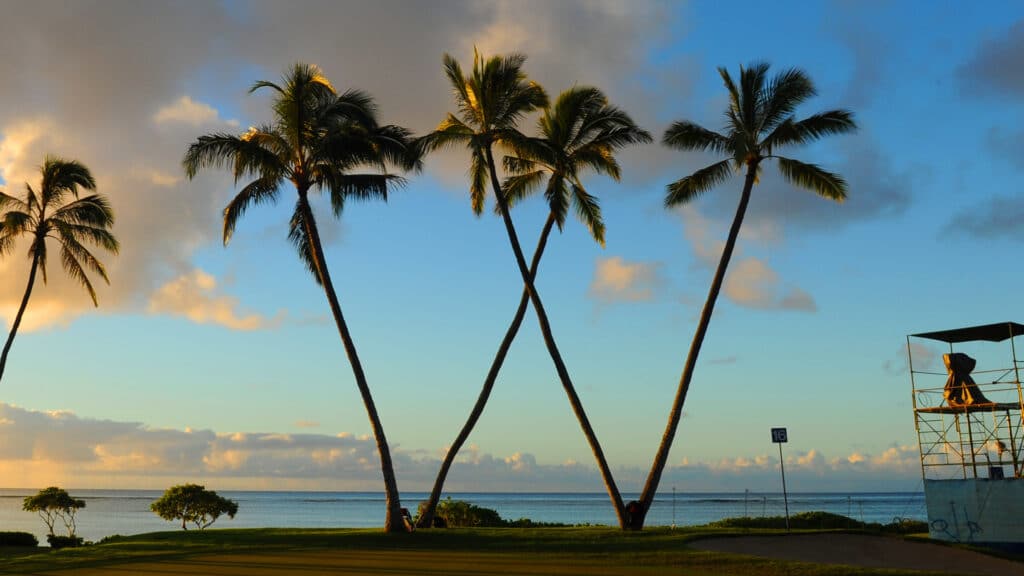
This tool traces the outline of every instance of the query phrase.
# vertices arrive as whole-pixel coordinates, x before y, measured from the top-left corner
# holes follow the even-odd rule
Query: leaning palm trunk
[[[619,523],[622,528],[626,528],[626,517],[622,499],[600,445],[573,385],[560,353],[555,342],[545,310],[534,285],[532,276],[528,268],[511,218],[507,200],[502,193],[500,184],[497,178],[496,169],[492,151],[488,144],[485,150],[492,185],[500,212],[519,268],[527,291],[535,309],[543,337],[571,406],[581,426],[596,460]]]
[[[405,531],[395,473],[387,441],[354,344],[343,316],[327,267],[317,227],[305,193],[299,192],[300,204],[306,232],[312,249],[311,253],[317,276],[321,281],[356,380],[356,382],[371,423],[380,459],[385,488],[386,506],[385,531],[390,532]]]
[[[0,380],[2,380],[6,365],[8,356],[10,350],[26,309],[35,281],[37,271],[38,255],[34,255],[30,270],[29,278],[26,290],[19,308],[13,321],[11,330],[0,357]]]
[[[417,527],[431,527],[444,484],[452,463],[482,414],[511,345],[516,336],[524,318],[530,299],[529,290],[524,287],[520,302],[513,319],[501,343],[487,375],[479,396],[466,422],[453,443],[446,453],[428,501],[417,521]],[[535,278],[549,236],[555,222],[555,216],[550,214],[542,232],[530,266],[530,279]]]
[[[629,528],[638,530],[643,528],[645,518],[654,499],[660,479],[667,461],[681,415],[682,410],[702,344],[735,246],[756,177],[757,163],[748,165],[746,177],[738,207],[703,309],[697,327],[680,380],[667,425],[639,501],[639,509],[630,516]]]

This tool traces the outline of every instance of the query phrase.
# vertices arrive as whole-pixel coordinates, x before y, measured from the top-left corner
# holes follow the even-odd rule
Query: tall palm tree
[[[689,351],[664,433],[635,512],[631,518],[631,528],[642,528],[645,516],[653,501],[674,437],[699,354],[743,220],[754,184],[758,181],[762,162],[775,160],[783,177],[789,182],[831,200],[842,202],[846,197],[847,184],[840,175],[828,172],[818,166],[778,155],[778,149],[810,143],[826,135],[849,133],[857,129],[852,112],[845,110],[830,110],[798,120],[792,115],[796,107],[816,94],[816,89],[806,73],[798,69],[789,69],[767,79],[768,63],[755,63],[746,68],[741,66],[738,86],[725,68],[718,69],[729,95],[725,133],[714,132],[689,121],[675,121],[664,133],[663,144],[684,151],[710,151],[726,157],[668,185],[665,206],[670,208],[684,204],[726,181],[733,172],[744,172],[744,182],[739,203]]]
[[[386,498],[385,531],[404,531],[399,494],[388,444],[352,338],[342,313],[326,262],[320,236],[309,199],[309,192],[327,192],[335,217],[340,216],[347,199],[387,199],[388,186],[403,183],[400,177],[387,173],[390,165],[408,170],[418,168],[419,162],[412,152],[410,132],[402,127],[378,124],[373,99],[362,91],[351,90],[339,95],[317,66],[297,63],[286,74],[282,85],[267,81],[256,82],[249,93],[266,87],[275,92],[273,104],[274,118],[271,123],[252,128],[242,136],[220,133],[201,136],[189,146],[182,163],[190,179],[201,167],[231,167],[235,179],[252,178],[224,209],[223,242],[228,245],[237,221],[251,204],[274,203],[287,182],[297,191],[297,200],[290,222],[289,237],[303,261],[325,293],[372,427],[380,458]],[[367,173],[351,173],[359,169],[368,169]]]
[[[109,284],[105,267],[83,243],[91,243],[114,254],[119,252],[119,243],[109,229],[114,224],[114,215],[108,200],[103,195],[95,194],[79,197],[79,189],[95,191],[96,183],[88,168],[79,162],[47,155],[40,169],[42,178],[38,192],[26,183],[26,198],[22,199],[0,192],[0,211],[4,211],[0,217],[0,255],[9,253],[18,237],[27,236],[31,238],[28,253],[31,260],[28,284],[0,357],[0,380],[3,375],[10,350],[28,304],[35,283],[37,272],[41,272],[44,285],[47,280],[47,240],[52,239],[59,245],[62,266],[67,274],[88,292],[95,306],[99,306],[96,293],[86,271],[92,272]]]
[[[622,500],[600,445],[586,415],[555,342],[543,304],[534,286],[533,275],[527,265],[509,210],[509,202],[499,182],[493,152],[493,144],[509,146],[516,142],[524,142],[525,138],[516,128],[518,121],[525,115],[548,104],[547,94],[539,85],[527,79],[522,69],[526,57],[519,54],[485,59],[475,52],[473,70],[467,77],[458,62],[446,53],[444,57],[444,70],[453,88],[459,115],[449,114],[432,133],[420,139],[420,147],[423,152],[446,147],[466,146],[471,153],[470,190],[473,211],[479,215],[484,209],[487,181],[489,180],[527,293],[535,308],[543,337],[567,396],[597,461],[607,490],[621,524],[625,520]]]

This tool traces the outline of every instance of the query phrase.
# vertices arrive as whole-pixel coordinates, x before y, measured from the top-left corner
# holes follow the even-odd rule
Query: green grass
[[[765,534],[777,531],[702,528],[649,530],[627,534],[613,528],[589,528],[459,529],[419,531],[411,534],[386,534],[376,529],[250,529],[163,532],[109,539],[102,544],[58,551],[25,549],[0,550],[0,574],[41,574],[64,570],[84,574],[122,573],[143,574],[287,574],[301,567],[302,574],[455,574],[464,575],[539,574],[563,575],[602,574],[636,575],[683,574],[832,576],[837,574],[890,575],[901,572],[785,562],[687,549],[687,542],[702,535]]]

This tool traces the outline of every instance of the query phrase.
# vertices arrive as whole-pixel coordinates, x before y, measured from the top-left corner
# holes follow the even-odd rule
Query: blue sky
[[[721,129],[725,93],[715,69],[761,60],[807,71],[820,91],[797,115],[840,107],[853,110],[862,129],[791,153],[846,176],[850,200],[841,206],[784,185],[770,165],[758,187],[693,383],[663,489],[775,489],[778,461],[768,428],[788,426],[794,490],[917,489],[920,482],[904,352],[906,333],[1017,319],[1023,201],[1019,189],[1024,84],[1024,9],[1015,3],[886,2],[674,3],[644,2],[443,2],[427,4],[395,2],[345,4],[226,2],[203,7],[161,2],[14,5],[0,27],[0,136],[0,188],[19,194],[47,151],[85,162],[117,209],[122,256],[106,258],[112,277],[94,310],[86,294],[58,277],[35,292],[2,383],[0,420],[10,431],[0,453],[0,469],[13,485],[158,486],[185,480],[226,487],[373,489],[379,487],[368,423],[323,296],[284,238],[291,200],[249,211],[226,249],[219,242],[219,212],[236,189],[225,174],[210,171],[189,182],[179,168],[184,147],[198,135],[217,130],[239,131],[268,117],[268,96],[245,94],[254,80],[275,79],[295,60],[319,64],[339,88],[359,87],[376,96],[383,119],[423,133],[453,109],[440,66],[444,51],[467,63],[475,45],[488,54],[523,51],[526,71],[553,95],[574,84],[596,84],[657,138],[677,118]],[[499,218],[471,215],[462,153],[437,155],[385,204],[350,204],[339,222],[321,212],[329,266],[398,462],[401,489],[424,490],[475,398],[522,288]],[[586,184],[601,199],[609,234],[602,250],[574,220],[550,242],[537,283],[567,363],[623,490],[638,490],[658,441],[741,182],[736,178],[682,210],[663,210],[664,185],[713,160],[651,144],[623,153],[623,182],[592,176]],[[601,489],[588,449],[558,383],[531,311],[505,365],[490,404],[450,482],[453,489]],[[0,313],[9,325],[24,288],[28,265],[20,248],[0,261]],[[513,214],[523,242],[531,251],[546,214],[540,200],[524,204]]]

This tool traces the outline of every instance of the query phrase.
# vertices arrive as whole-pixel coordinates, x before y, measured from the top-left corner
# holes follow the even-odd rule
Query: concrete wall
[[[1020,543],[1024,542],[1024,479],[1011,478],[1000,480],[979,479],[925,480],[924,484],[930,537],[943,540],[967,543]]]

